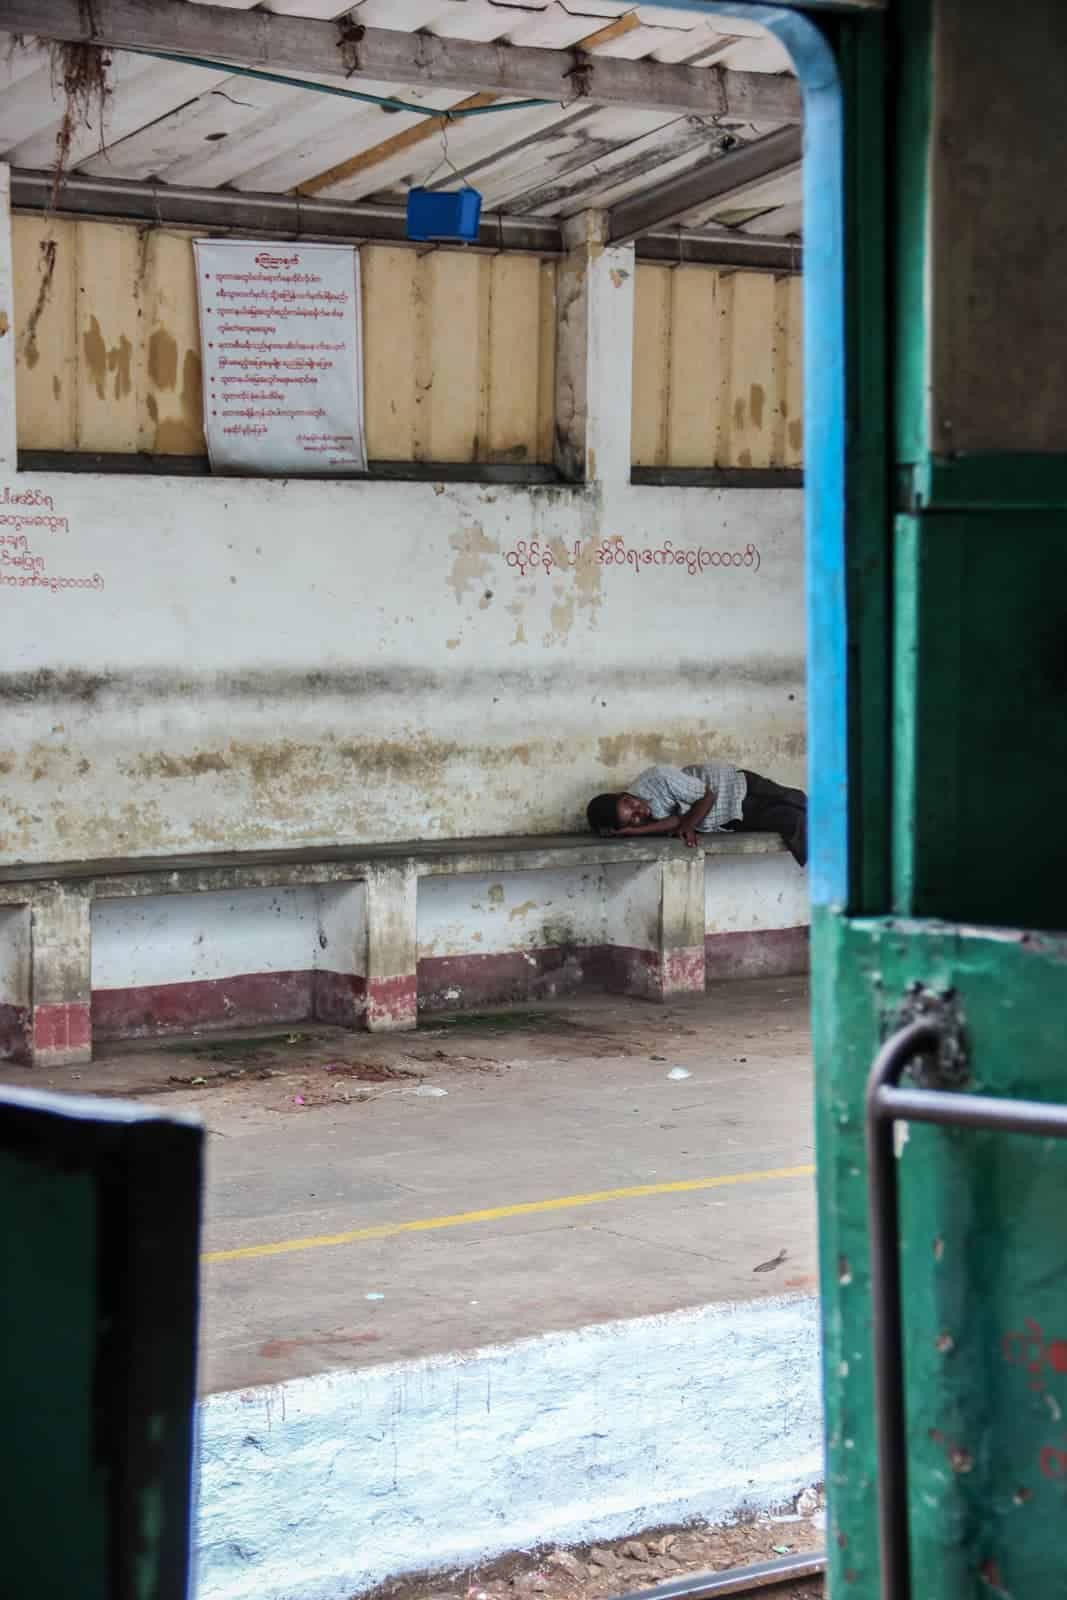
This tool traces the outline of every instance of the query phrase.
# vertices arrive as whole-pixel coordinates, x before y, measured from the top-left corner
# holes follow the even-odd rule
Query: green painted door
[[[0,1092],[0,1269],[5,1311],[0,1321],[0,1366],[7,1381],[0,1495],[4,1532],[0,1593],[30,1600],[186,1600],[188,1582],[202,1132],[197,1124],[120,1103],[5,1089]]]
[[[963,1093],[1067,1103],[1067,373],[1067,195],[1061,156],[1067,144],[1067,6],[1040,0],[1007,11],[993,0],[894,0],[883,23],[847,24],[836,41],[846,103],[845,286],[849,323],[845,639],[841,649],[847,680],[847,836],[835,893],[822,893],[814,913],[815,999],[832,1592],[836,1600],[875,1600],[881,1593],[863,1085],[873,1058],[916,985],[957,1007],[970,1063]],[[897,1125],[896,1153],[903,1302],[909,1575],[892,1600],[1067,1595],[1062,1519],[1067,1508],[1067,1146],[1052,1139],[911,1125]],[[813,684],[816,720],[826,691]]]

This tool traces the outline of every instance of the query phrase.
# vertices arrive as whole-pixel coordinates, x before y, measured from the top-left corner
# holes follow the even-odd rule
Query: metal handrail
[[[868,1077],[866,1099],[871,1301],[872,1305],[878,1469],[877,1487],[882,1600],[911,1600],[903,1339],[899,1234],[897,1161],[894,1148],[894,1123],[904,1121],[1067,1139],[1067,1106],[929,1089],[896,1087],[899,1077],[914,1059],[942,1041],[942,1030],[928,1018],[908,1023],[888,1039],[877,1054]]]
[[[756,1565],[729,1569],[720,1573],[697,1575],[670,1581],[648,1589],[627,1594],[624,1600],[716,1600],[720,1597],[736,1595],[824,1574],[828,1562],[824,1552],[792,1555]]]

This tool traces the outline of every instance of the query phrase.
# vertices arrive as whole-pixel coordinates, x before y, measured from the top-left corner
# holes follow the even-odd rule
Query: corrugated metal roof
[[[95,176],[270,193],[298,190],[324,199],[401,201],[412,185],[455,186],[457,172],[482,191],[484,209],[553,219],[631,196],[720,153],[723,133],[712,116],[668,113],[576,101],[426,126],[427,118],[237,75],[232,69],[187,66],[118,51],[113,54],[103,126],[76,127],[67,170]],[[369,27],[560,50],[580,44],[592,54],[769,74],[788,72],[788,59],[777,41],[752,21],[710,23],[693,12],[608,0],[361,0],[348,14]],[[32,41],[0,55],[0,156],[16,168],[43,169],[53,164],[63,108],[46,49]],[[800,235],[800,174],[793,169],[732,201],[728,194],[686,220],[689,227],[718,222],[783,239]],[[353,88],[442,111],[460,105],[481,86],[439,89],[359,80]],[[266,0],[263,10],[320,20],[338,16],[337,0]],[[730,127],[733,140],[757,138],[773,124]],[[242,10],[243,0],[212,0]]]

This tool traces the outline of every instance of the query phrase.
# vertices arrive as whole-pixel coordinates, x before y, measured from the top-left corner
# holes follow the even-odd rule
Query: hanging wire
[[[122,46],[123,52],[173,63],[220,71],[225,73],[376,105],[392,111],[401,111],[428,117],[445,117],[449,120],[499,112],[542,107],[559,103],[551,100],[540,99],[500,102],[445,111],[390,97],[371,94],[335,85],[318,83],[305,79],[202,57],[136,47]]]
[[[452,114],[445,111],[442,115],[441,138],[442,158],[423,181],[423,186],[429,188],[443,165],[448,167],[452,173],[462,186],[468,187],[464,175],[457,169],[450,156],[448,146],[448,123],[452,118]]]

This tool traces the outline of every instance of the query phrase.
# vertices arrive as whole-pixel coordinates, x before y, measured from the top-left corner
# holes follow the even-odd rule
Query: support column
[[[15,397],[16,339],[13,274],[10,198],[10,167],[0,162],[0,471],[11,474],[17,470],[17,446]]]
[[[705,987],[705,862],[703,850],[697,847],[680,856],[665,857],[661,863],[659,929],[658,999],[665,1001],[682,994],[703,992]]]
[[[367,964],[365,1022],[370,1031],[397,1031],[415,1028],[417,1021],[417,877],[413,867],[406,862],[403,866],[378,868],[369,873],[366,882]]]
[[[91,1000],[91,898],[82,887],[55,885],[33,900],[31,923],[31,1014],[29,1036],[31,1062],[36,1066],[57,1066],[91,1061],[92,1054]]]
[[[560,267],[558,294],[555,465],[565,480],[617,486],[629,483],[631,464],[632,370],[635,254],[633,245],[606,246],[608,219],[606,212],[589,211],[563,222],[565,254]]]

